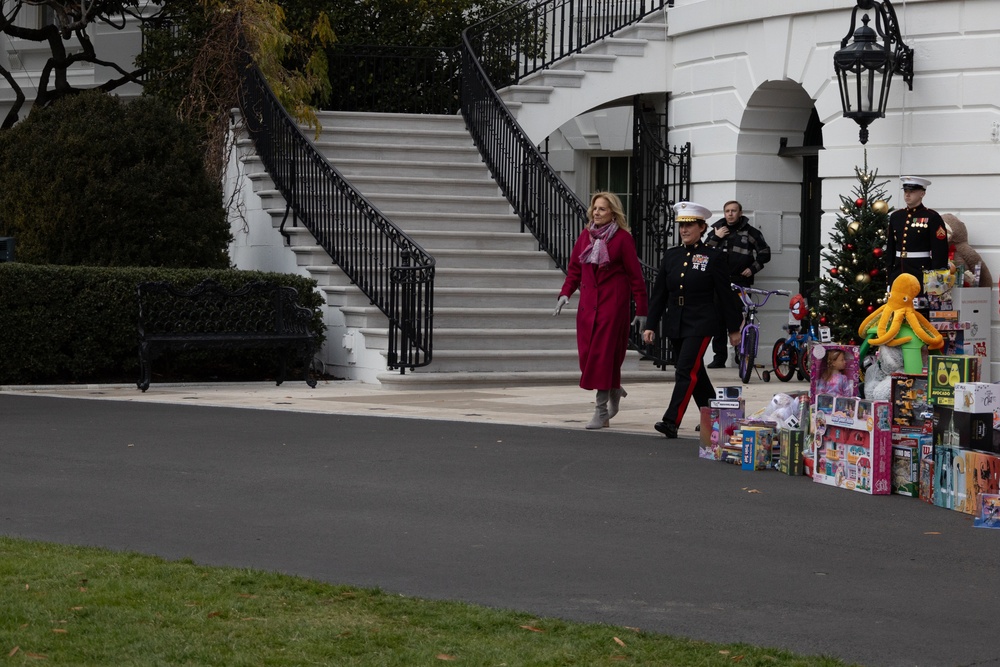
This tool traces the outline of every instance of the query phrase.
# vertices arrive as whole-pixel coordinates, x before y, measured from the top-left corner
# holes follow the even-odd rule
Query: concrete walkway
[[[973,529],[970,517],[900,496],[869,497],[769,471],[753,472],[699,459],[690,418],[678,440],[668,441],[650,429],[665,405],[670,383],[635,385],[612,428],[587,433],[582,427],[592,413],[592,394],[572,387],[395,393],[352,383],[331,382],[313,389],[291,381],[283,386],[247,385],[152,386],[144,395],[132,386],[0,388],[0,533],[17,537],[141,552],[202,563],[272,570],[434,599],[452,599],[554,617],[622,625],[714,642],[740,642],[832,656],[870,667],[1000,666],[1000,642],[981,616],[1000,595],[996,559],[1000,531]],[[750,410],[765,405],[774,391],[797,386],[753,380],[746,393]],[[732,370],[711,371],[721,386]]]
[[[348,415],[373,415],[439,420],[572,428],[583,428],[593,415],[595,394],[573,385],[445,389],[437,390],[393,390],[353,381],[323,381],[313,390],[299,380],[288,380],[279,387],[272,383],[154,384],[143,394],[133,385],[106,385],[0,386],[0,392],[136,402],[191,404]],[[645,373],[659,380],[635,384],[623,383],[628,395],[622,402],[621,412],[612,422],[610,431],[618,433],[641,433],[662,438],[651,426],[661,419],[674,385],[672,368],[662,373]],[[775,393],[808,390],[807,383],[793,380],[785,384],[774,379],[766,383],[755,376],[748,385],[741,385],[736,368],[709,370],[714,386],[742,386],[748,414],[765,407]],[[696,438],[695,427],[700,419],[697,407],[692,403],[678,432],[681,437]]]

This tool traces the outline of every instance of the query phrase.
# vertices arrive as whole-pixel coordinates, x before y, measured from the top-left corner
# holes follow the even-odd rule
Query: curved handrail
[[[519,217],[523,228],[528,229],[563,272],[567,271],[570,251],[587,221],[587,206],[564,182],[528,137],[497,93],[496,85],[509,85],[608,36],[665,5],[672,5],[672,0],[623,0],[601,4],[588,0],[527,0],[462,31],[461,110],[471,135],[493,177]],[[629,344],[664,364],[666,356],[652,354],[641,340],[641,332],[632,331]],[[643,264],[649,290],[657,268]],[[598,5],[618,12],[613,16],[598,12]]]
[[[322,247],[351,280],[389,320],[388,367],[402,372],[429,364],[432,359],[434,258],[385,216],[355,188],[319,151],[277,99],[261,73],[248,57],[241,76],[240,101],[247,130],[252,138],[258,154],[296,221],[301,221]]]

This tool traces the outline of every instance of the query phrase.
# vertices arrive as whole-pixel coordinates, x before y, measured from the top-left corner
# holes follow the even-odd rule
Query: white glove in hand
[[[559,315],[563,307],[568,303],[569,299],[567,296],[561,296],[558,298],[557,305],[552,313],[553,317]]]
[[[637,326],[640,332],[645,330],[646,316],[640,316],[636,315],[631,322],[631,326]]]

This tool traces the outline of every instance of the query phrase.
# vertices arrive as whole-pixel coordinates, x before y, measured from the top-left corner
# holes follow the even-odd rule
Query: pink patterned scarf
[[[590,236],[590,244],[584,251],[580,257],[580,262],[595,264],[602,267],[610,262],[607,245],[610,241],[618,229],[618,225],[614,222],[610,222],[600,227],[596,227],[591,223],[588,229]]]

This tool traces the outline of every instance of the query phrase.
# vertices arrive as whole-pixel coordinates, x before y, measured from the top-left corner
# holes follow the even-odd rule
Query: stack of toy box
[[[794,429],[782,427],[778,432],[779,452],[777,466],[779,471],[788,475],[804,475],[804,456],[807,446],[807,431],[802,429]]]
[[[932,479],[933,453],[933,410],[928,391],[928,379],[926,375],[895,373],[891,376],[892,446],[893,468],[892,493],[914,497],[920,497],[921,464],[925,461],[928,468],[923,475],[928,480]],[[920,455],[924,447],[929,448],[926,459]]]
[[[777,423],[754,420],[745,420],[740,423],[741,445],[741,454],[740,463],[743,470],[765,470],[774,467],[777,457],[776,447],[777,433]]]
[[[716,393],[716,398],[709,401],[709,405],[701,409],[701,421],[699,457],[719,461],[725,459],[723,449],[734,435],[738,433],[739,422],[745,417],[745,404],[742,395],[742,387],[718,387]]]
[[[814,461],[812,481],[872,495],[885,495],[891,493],[892,482],[891,415],[889,402],[819,394],[816,398],[814,416]]]
[[[859,358],[859,348],[855,346],[825,343],[815,344],[810,347],[811,358],[809,366],[810,376],[810,392],[811,414],[806,439],[809,446],[805,448],[803,455],[803,471],[806,476],[813,477],[817,466],[816,458],[818,447],[815,425],[816,401],[820,391],[820,383],[827,367],[826,359],[829,352],[833,350],[840,350],[844,353],[846,365],[843,373],[849,380],[845,395],[852,397],[857,396],[859,391],[858,381],[860,377]]]

